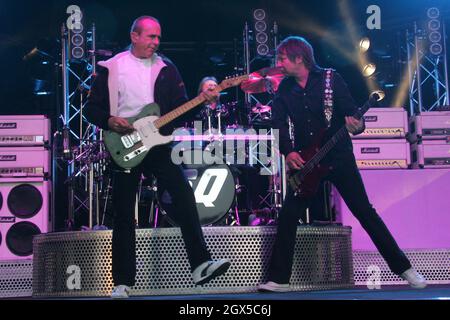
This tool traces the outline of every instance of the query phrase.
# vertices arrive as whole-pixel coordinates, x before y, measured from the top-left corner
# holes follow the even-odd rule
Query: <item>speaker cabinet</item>
[[[0,260],[7,260],[28,259],[32,256],[33,240],[33,236],[42,233],[48,233],[51,226],[49,210],[50,208],[50,202],[51,182],[40,177],[31,178],[0,178]]]
[[[370,201],[402,249],[443,249],[450,248],[450,203],[449,199],[450,191],[450,169],[419,169],[417,170],[361,170],[361,175]],[[352,244],[354,250],[373,251],[377,250],[372,241],[356,218],[351,213],[340,195],[336,191],[335,196],[335,205],[339,218],[343,225],[352,227]]]

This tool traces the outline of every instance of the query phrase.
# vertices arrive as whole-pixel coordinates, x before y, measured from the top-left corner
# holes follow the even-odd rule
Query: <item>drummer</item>
[[[220,102],[220,96],[214,101],[205,103],[203,108],[200,113],[203,123],[203,129],[208,132],[212,134],[215,128],[217,129],[219,134],[222,130],[222,123],[221,122],[223,114],[226,110],[222,106]],[[205,90],[213,91],[218,85],[218,82],[216,78],[212,76],[206,76],[200,81],[198,89],[198,95]]]

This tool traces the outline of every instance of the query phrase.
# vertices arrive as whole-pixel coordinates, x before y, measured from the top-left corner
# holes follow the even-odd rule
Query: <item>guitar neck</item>
[[[166,114],[155,121],[154,123],[157,129],[158,129],[169,123],[191,110],[205,101],[205,100],[206,99],[199,95],[195,98],[189,101],[177,108]]]
[[[189,111],[206,101],[206,99],[202,96],[204,95],[200,95],[195,98],[191,100],[180,106],[156,120],[154,123],[157,129],[158,129],[171,122],[184,114]],[[217,93],[221,92],[224,88],[223,89],[222,84],[220,84],[213,90],[216,94]]]
[[[325,157],[332,148],[334,148],[341,139],[344,138],[347,133],[347,130],[345,126],[342,126],[321,148],[314,156],[314,157],[310,159],[304,168],[307,172],[311,171],[314,167],[318,165],[321,160]],[[374,99],[369,99],[363,106],[358,108],[353,117],[359,120],[367,111],[374,102]]]

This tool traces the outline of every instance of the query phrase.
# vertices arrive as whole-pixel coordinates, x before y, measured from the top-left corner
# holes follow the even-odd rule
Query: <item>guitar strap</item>
[[[324,89],[324,99],[323,97],[324,105],[324,114],[327,125],[327,128],[329,128],[331,124],[331,121],[333,113],[333,72],[334,70],[330,68],[326,69],[325,68],[324,83],[323,87]]]

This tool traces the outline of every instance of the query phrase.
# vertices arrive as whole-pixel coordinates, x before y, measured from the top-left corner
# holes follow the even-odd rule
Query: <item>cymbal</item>
[[[279,67],[266,67],[255,72],[253,73],[258,74],[263,77],[268,76],[278,76],[283,75],[283,68]]]
[[[241,88],[244,92],[249,93],[259,93],[266,92],[273,93],[277,90],[280,83],[284,76],[281,68],[277,67],[273,68],[265,68],[254,72],[249,75],[249,79],[241,83]]]
[[[270,112],[271,110],[271,106],[265,105],[258,105],[260,106],[256,106],[252,108],[252,112],[255,113],[263,113]]]

